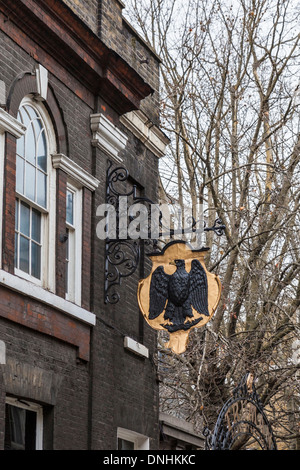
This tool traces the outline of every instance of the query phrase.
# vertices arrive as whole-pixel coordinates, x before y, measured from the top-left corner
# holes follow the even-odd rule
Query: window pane
[[[47,207],[47,195],[46,197],[47,191],[47,177],[45,174],[38,170],[37,173],[37,203],[43,207]]]
[[[38,114],[37,113],[33,107],[29,105],[25,105],[24,107],[26,110],[31,120],[36,120],[34,119],[38,118]]]
[[[43,129],[43,125],[41,120],[36,114],[35,118],[32,123],[33,125],[36,138],[36,142],[37,141],[41,131]]]
[[[31,275],[39,279],[40,279],[41,275],[41,247],[35,243],[33,242],[32,241],[31,248]]]
[[[20,236],[20,252],[19,269],[27,273],[29,273],[29,240],[27,239],[22,236]]]
[[[42,223],[44,217],[41,211],[37,210],[32,207],[31,201],[46,209],[48,198],[48,185],[47,174],[48,156],[47,133],[42,116],[34,105],[25,104],[21,106],[18,112],[18,118],[26,127],[26,135],[17,140],[16,175],[16,189],[18,193],[23,195],[28,200],[28,204],[19,200],[16,206],[15,266],[19,269],[41,280],[42,272],[42,232],[43,228]]]
[[[19,121],[23,123],[23,110],[21,109],[18,110],[17,118]]]
[[[24,160],[18,156],[17,155],[16,164],[16,191],[20,193],[20,194],[24,194]]]
[[[30,125],[27,129],[25,137],[25,150],[26,160],[30,162],[34,165],[35,165],[36,147],[34,130],[32,125]]]
[[[16,199],[15,214],[15,226],[16,230],[19,230],[19,203],[18,199]]]
[[[43,130],[39,137],[38,143],[37,158],[37,166],[42,170],[45,172],[47,171],[47,146],[46,142],[45,133]]]
[[[29,237],[30,235],[30,208],[27,204],[23,203],[21,203],[20,223],[20,232],[25,235]]]
[[[32,231],[31,238],[38,243],[42,242],[41,241],[41,213],[34,209],[32,211]]]
[[[34,167],[30,164],[26,163],[25,168],[26,175],[25,186],[25,196],[34,201],[35,201],[35,196],[36,176],[36,172],[35,167]]]
[[[15,233],[15,249],[14,262],[14,266],[17,267],[18,267],[18,235],[19,234]]]
[[[36,436],[37,428],[37,413],[33,411],[27,410],[26,411],[26,417],[25,438],[25,450],[36,450]]]
[[[6,405],[5,410],[5,450],[36,450],[35,440],[36,442],[36,422],[37,418],[35,412],[10,405]]]
[[[118,439],[118,450],[134,450],[134,442],[129,441],[122,439]]]
[[[66,195],[66,219],[69,224],[73,225],[74,223],[74,195],[71,191],[67,190]]]
[[[23,157],[24,159],[25,153],[25,138],[23,135],[21,138],[17,139],[17,154]]]
[[[27,128],[30,123],[30,118],[25,110],[25,109],[23,106],[20,110],[19,108],[18,120],[20,116],[20,119],[21,121],[24,125]]]
[[[29,199],[46,208],[47,204],[47,165],[48,151],[47,146],[46,131],[42,120],[35,109],[28,105],[21,107],[18,113],[18,118],[25,124],[27,128],[25,136],[20,138],[17,143],[17,158],[16,187],[18,192],[25,195]],[[24,157],[22,161],[21,156]]]
[[[5,449],[16,450],[25,450],[25,432],[26,414],[26,410],[12,406],[6,405],[6,410],[5,443]]]

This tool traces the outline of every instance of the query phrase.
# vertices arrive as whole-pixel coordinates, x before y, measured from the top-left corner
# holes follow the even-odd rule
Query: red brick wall
[[[62,0],[66,5],[71,8],[74,13],[93,30],[94,33],[97,33],[98,29],[98,0],[89,0],[88,2],[85,0]]]
[[[127,21],[124,21],[123,17],[126,13],[126,2],[121,2],[118,0],[101,0],[99,3],[99,35],[103,42],[123,57],[143,78],[153,89],[154,93],[144,99],[141,104],[141,108],[155,124],[159,124],[159,61],[157,56],[153,50],[147,46],[145,41],[139,36]]]
[[[14,273],[14,257],[15,235],[15,206],[16,202],[15,193],[16,165],[16,138],[6,132],[5,147],[4,180],[3,214],[2,239],[2,263],[3,269],[10,273]]]
[[[5,63],[0,62],[0,78],[5,82],[9,95],[7,110],[14,116],[22,98],[34,84],[35,78],[31,73],[38,62],[49,70],[48,111],[54,118],[59,152],[63,153],[99,180],[100,184],[95,193],[83,189],[82,306],[92,309],[97,318],[96,326],[91,328],[81,322],[74,321],[56,309],[2,288],[0,294],[0,337],[6,344],[8,358],[17,371],[20,363],[19,379],[28,400],[33,399],[47,405],[52,421],[53,439],[49,446],[55,449],[115,449],[117,426],[124,427],[151,437],[151,448],[158,448],[158,392],[155,367],[152,357],[156,350],[156,333],[145,324],[142,341],[149,348],[151,360],[144,359],[124,350],[124,335],[140,338],[140,316],[136,296],[136,289],[139,273],[124,280],[120,288],[121,301],[115,305],[104,304],[104,281],[105,273],[104,242],[96,238],[96,208],[105,201],[107,155],[91,146],[90,114],[104,111],[128,138],[128,144],[121,156],[132,178],[145,188],[145,195],[155,200],[157,189],[158,159],[121,125],[115,107],[106,101],[97,99],[101,88],[96,75],[85,75],[87,68],[82,69],[75,62],[67,69],[61,59],[61,53],[49,39],[41,36],[36,43],[33,39],[34,34],[24,22],[21,28],[16,27],[13,20],[0,13],[0,56],[5,58]],[[5,269],[13,273],[15,150],[14,139],[8,135],[5,168],[7,179],[4,201],[3,258]],[[65,174],[58,172],[56,252],[57,266],[56,274],[57,294],[64,296],[64,272],[65,246],[59,243],[59,236],[65,229],[65,200],[64,196]],[[0,449],[3,444],[3,407],[1,410],[1,390],[11,394],[16,393],[13,377],[3,379],[0,375]],[[96,60],[85,51],[84,60],[93,67],[100,68]],[[151,118],[158,113],[151,100],[147,105]],[[131,36],[120,38],[120,49],[122,41],[131,42]],[[62,20],[57,34],[64,34]],[[49,400],[43,390],[51,391],[52,396]],[[83,53],[83,48],[76,44],[77,53]],[[130,56],[130,49],[124,48],[124,55]],[[37,381],[39,377],[46,377],[42,384]],[[20,80],[25,71],[28,77]],[[153,72],[157,77],[157,63]],[[48,20],[48,9],[44,16]],[[37,6],[42,7],[44,0]]]
[[[87,361],[89,360],[90,336],[90,326],[84,324],[69,316],[64,313],[45,305],[40,302],[23,295],[14,292],[0,285],[1,306],[0,309],[1,317],[5,318],[31,329],[58,339],[63,341],[78,348],[78,357]]]
[[[56,294],[64,298],[66,289],[66,245],[64,237],[66,233],[66,196],[67,174],[60,169],[56,169],[56,174],[56,247],[55,259],[56,271]]]

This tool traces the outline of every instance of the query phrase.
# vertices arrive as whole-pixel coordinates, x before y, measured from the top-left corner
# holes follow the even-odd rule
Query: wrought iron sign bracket
[[[206,450],[233,450],[237,448],[245,448],[249,442],[260,450],[277,450],[276,442],[271,425],[264,411],[264,409],[255,387],[254,382],[254,377],[251,373],[247,373],[242,379],[240,383],[233,391],[233,396],[224,405],[218,417],[213,433],[211,433],[206,427],[203,432],[206,439]]]
[[[158,240],[167,236],[172,239],[175,236],[179,236],[184,232],[181,230],[164,227],[161,213],[159,219],[159,226],[156,238],[152,238],[149,230],[147,236],[139,239],[133,239],[128,236],[127,229],[127,222],[133,221],[128,213],[120,207],[120,200],[127,198],[132,198],[132,204],[140,204],[149,205],[148,215],[149,221],[148,227],[151,227],[151,215],[150,206],[155,204],[151,199],[137,195],[137,186],[133,184],[129,190],[125,189],[129,178],[128,170],[123,166],[114,166],[109,160],[106,176],[106,204],[113,208],[115,212],[115,222],[111,227],[107,221],[107,236],[105,240],[105,265],[104,300],[106,304],[115,304],[121,299],[117,288],[121,285],[122,279],[133,275],[138,268],[141,257],[141,250],[144,250],[145,246],[151,247],[152,252],[158,252]],[[225,228],[220,219],[217,219],[212,227],[206,227],[205,222],[203,230],[205,232],[213,231],[218,236],[223,235]],[[193,218],[190,227],[184,230],[185,234],[197,232],[197,223]]]

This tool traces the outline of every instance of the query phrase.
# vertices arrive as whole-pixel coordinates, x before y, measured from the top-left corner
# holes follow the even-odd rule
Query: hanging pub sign
[[[165,345],[177,354],[183,353],[187,346],[190,329],[203,327],[212,317],[218,305],[221,294],[221,283],[218,276],[207,271],[204,261],[204,257],[209,248],[202,248],[194,251],[187,242],[181,241],[172,241],[165,246],[161,252],[148,255],[153,264],[150,275],[146,278],[139,281],[137,297],[140,309],[147,323],[156,330],[163,330],[169,333],[169,340]]]

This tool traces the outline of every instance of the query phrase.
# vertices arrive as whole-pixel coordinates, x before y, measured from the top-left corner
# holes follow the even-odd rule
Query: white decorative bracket
[[[0,340],[0,364],[6,364],[6,346],[4,342],[5,341]]]
[[[93,133],[92,145],[98,148],[104,152],[119,163],[123,161],[119,154],[125,147],[128,139],[126,135],[124,134],[102,114],[92,114],[91,117],[91,129]]]
[[[0,106],[4,106],[6,102],[6,86],[4,81],[0,80]]]
[[[36,68],[35,73],[36,71],[36,77],[37,85],[38,95],[35,96],[35,99],[39,101],[46,101],[47,99],[48,83],[48,70],[41,65],[39,64]]]
[[[69,176],[74,180],[81,186],[85,187],[94,192],[99,185],[99,180],[98,180],[83,169],[77,164],[72,160],[66,156],[62,154],[53,154],[52,157],[52,164],[55,169],[59,168],[65,172]]]

